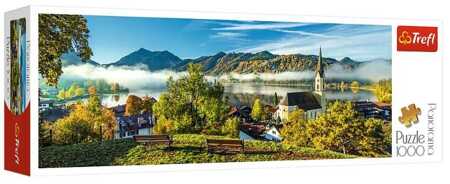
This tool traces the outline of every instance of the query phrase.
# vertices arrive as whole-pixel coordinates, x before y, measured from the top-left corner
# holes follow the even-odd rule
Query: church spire
[[[324,68],[322,61],[323,63],[322,59],[322,55],[321,46],[319,49],[319,53],[318,60],[315,73],[317,74],[315,75],[319,74],[319,76],[323,78],[324,76],[324,70],[323,66]]]
[[[319,53],[317,65],[315,74],[314,83],[314,93],[317,94],[319,100],[322,107],[322,112],[325,112],[326,110],[326,104],[327,104],[324,91],[325,91],[325,77],[324,66],[325,68],[323,61],[321,47],[319,49]]]
[[[322,57],[321,47],[321,45],[319,48],[319,59],[323,58]]]

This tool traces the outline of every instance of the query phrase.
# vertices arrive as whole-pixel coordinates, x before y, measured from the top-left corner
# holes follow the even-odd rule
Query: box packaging
[[[5,159],[5,169],[27,175],[39,175],[227,169],[367,164],[432,162],[442,161],[442,49],[441,21],[430,20],[377,19],[290,15],[265,15],[238,13],[130,10],[118,9],[29,6],[5,14]]]

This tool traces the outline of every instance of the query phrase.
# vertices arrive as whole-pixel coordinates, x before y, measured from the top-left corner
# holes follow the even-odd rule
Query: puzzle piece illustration
[[[415,124],[419,122],[418,117],[421,113],[421,109],[415,106],[415,104],[411,104],[406,107],[401,108],[402,117],[401,115],[398,120],[408,128],[412,126],[413,122]]]

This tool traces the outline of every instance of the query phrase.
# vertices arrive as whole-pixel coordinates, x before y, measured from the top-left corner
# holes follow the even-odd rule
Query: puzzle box
[[[5,17],[5,169],[27,175],[159,171],[307,166],[335,164],[371,164],[440,161],[442,156],[442,78],[441,21],[425,21],[321,17],[294,15],[270,15],[164,11],[126,10],[30,6],[7,13]]]

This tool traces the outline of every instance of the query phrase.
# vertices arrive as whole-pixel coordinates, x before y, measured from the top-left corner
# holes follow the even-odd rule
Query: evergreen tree
[[[264,119],[265,115],[265,113],[263,105],[258,97],[257,99],[255,99],[252,109],[251,115],[253,119],[257,120],[255,121],[260,121]]]
[[[277,94],[275,91],[274,98],[274,106],[277,106],[279,103],[279,99]]]

